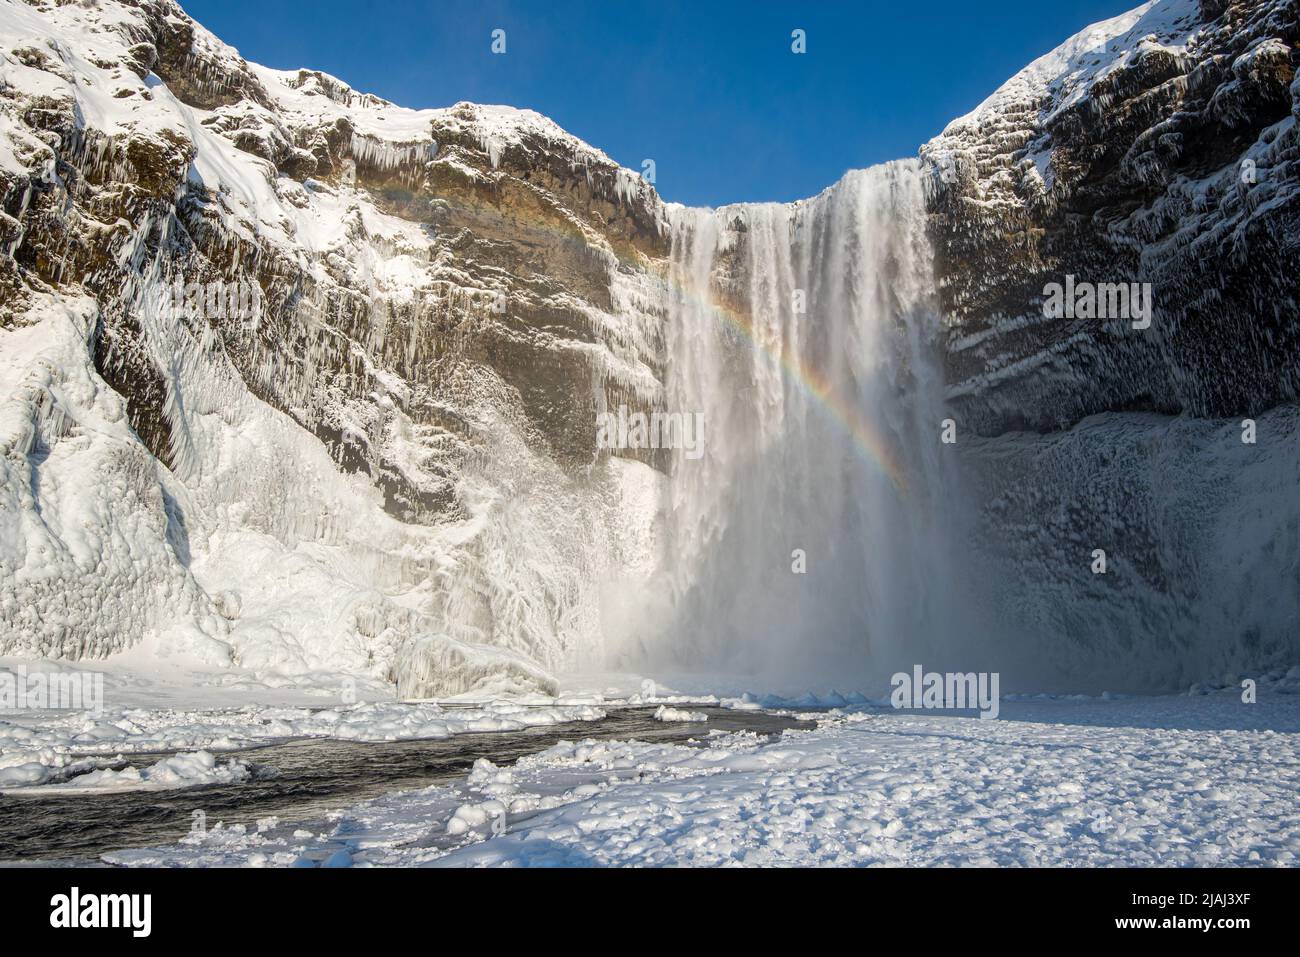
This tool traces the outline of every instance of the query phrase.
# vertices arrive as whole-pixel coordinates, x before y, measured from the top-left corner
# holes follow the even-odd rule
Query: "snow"
[[[26,795],[88,793],[100,791],[147,790],[170,790],[217,784],[231,784],[247,780],[251,772],[244,762],[236,760],[220,762],[208,751],[200,750],[168,756],[143,769],[130,767],[120,770],[108,768],[89,772],[61,782],[43,787],[24,788],[21,793]],[[5,784],[3,776],[0,772],[0,784]]]
[[[86,710],[0,711],[0,789],[23,789],[45,785],[63,788],[130,784],[137,778],[142,785],[178,787],[207,783],[191,764],[158,764],[154,770],[107,772],[102,767],[127,755],[175,751],[224,752],[293,739],[320,738],[367,742],[447,738],[458,734],[517,731],[532,727],[602,719],[606,712],[599,697],[516,696],[505,700],[404,702],[391,700],[391,688],[379,682],[344,682],[337,676],[317,675],[317,681],[274,688],[248,674],[175,673],[168,682],[145,678],[141,669],[119,660],[104,680],[110,705],[95,713]],[[19,664],[31,671],[89,671],[94,665],[0,659],[0,669],[14,671]]]
[[[262,829],[230,821],[174,846],[109,853],[103,859],[116,864],[306,866],[345,851],[353,866],[732,866],[736,865],[1159,866],[1293,865],[1300,850],[1300,810],[1294,800],[1300,773],[1300,683],[1287,679],[1262,683],[1259,704],[1244,704],[1235,688],[1203,695],[1124,698],[1044,698],[1006,703],[1000,720],[856,710],[820,716],[818,728],[765,739],[746,733],[712,733],[685,745],[608,741],[566,741],[505,768],[480,759],[463,782],[388,796],[334,814],[326,830]]]
[[[702,722],[707,721],[708,717],[706,713],[700,712],[694,712],[665,705],[661,705],[654,713],[654,719],[663,722]]]
[[[527,150],[530,137],[562,145],[575,169],[602,166],[614,167],[616,196],[626,201],[651,189],[637,172],[618,166],[609,156],[562,129],[557,123],[535,111],[508,106],[461,102],[446,108],[416,110],[400,107],[372,95],[355,93],[344,81],[316,71],[281,71],[250,63],[247,68],[260,80],[281,113],[291,119],[319,126],[344,117],[358,133],[352,138],[357,159],[391,171],[413,162],[432,159],[437,147],[431,131],[435,126],[471,137],[488,155],[493,169],[499,167],[506,149]],[[325,86],[331,93],[320,95]]]
[[[290,356],[275,338],[250,338],[252,376],[237,370],[209,332],[185,328],[161,304],[177,267],[165,244],[155,256],[152,241],[183,230],[173,218],[143,218],[126,249],[142,276],[115,304],[139,316],[143,341],[165,390],[172,467],[154,460],[126,422],[125,403],[95,373],[88,343],[99,316],[95,301],[33,292],[30,312],[0,336],[0,439],[11,453],[0,466],[0,623],[0,654],[100,658],[140,648],[146,672],[159,660],[291,682],[322,674],[393,682],[403,696],[549,691],[557,669],[596,644],[600,632],[595,567],[605,564],[608,525],[619,507],[654,504],[655,476],[619,469],[574,481],[530,444],[527,424],[510,417],[518,393],[491,373],[438,389],[405,381],[380,364],[390,323],[380,320],[366,343],[329,324],[344,274],[348,291],[376,302],[376,312],[406,313],[407,358],[430,347],[428,326],[496,291],[472,280],[428,226],[385,213],[354,183],[295,182],[226,136],[245,133],[265,149],[292,148],[298,133],[347,122],[353,161],[389,172],[416,168],[436,153],[435,127],[480,142],[498,163],[506,153],[544,146],[587,174],[606,176],[619,199],[649,202],[654,193],[642,179],[533,111],[462,103],[438,110],[406,110],[313,71],[277,71],[250,64],[203,27],[194,24],[194,72],[235,78],[257,94],[210,111],[185,104],[154,73],[142,78],[122,64],[151,10],[73,5],[41,12],[5,3],[0,6],[1,68],[8,95],[0,112],[0,170],[23,177],[39,175],[51,151],[20,122],[27,102],[48,97],[76,113],[89,166],[106,178],[122,178],[128,145],[142,140],[181,161],[192,146],[187,186],[219,233],[270,251],[310,279],[301,309],[308,355]],[[558,294],[551,307],[586,315],[608,343],[554,341],[553,348],[580,350],[604,376],[642,395],[659,387],[646,362],[660,325],[636,280],[622,281],[616,313]],[[426,525],[392,516],[369,478],[341,470],[312,430],[323,421],[376,450],[416,488],[454,492],[462,507],[456,519]],[[410,404],[439,407],[473,433],[465,437],[411,421]],[[359,369],[357,390],[318,374],[335,349]],[[615,275],[620,263],[604,238],[563,208]],[[647,565],[643,528],[625,554]],[[461,461],[470,453],[491,463],[478,471]],[[287,415],[253,395],[272,395]]]
[[[73,653],[64,643],[70,621],[76,621],[105,653],[122,650],[135,635],[175,616],[176,610],[195,610],[189,626],[171,632],[172,648],[211,661],[222,660],[213,622],[202,612],[200,588],[176,559],[167,535],[171,523],[166,496],[177,491],[129,429],[124,402],[94,372],[85,346],[97,313],[89,299],[61,299],[51,302],[39,320],[0,333],[0,502],[0,615],[7,623],[2,649],[9,654]]]
[[[967,167],[980,170],[972,195],[975,202],[995,206],[1006,203],[1052,203],[1058,185],[1052,159],[1056,145],[1050,133],[1044,132],[1061,113],[1086,107],[1099,113],[1110,109],[1116,79],[1145,57],[1156,56],[1187,62],[1203,29],[1197,0],[1152,0],[1120,15],[1088,26],[1017,73],[968,113],[949,122],[941,134],[922,146],[921,153],[941,170],[953,170],[960,156]],[[1187,83],[1186,76],[1172,82]]]
[[[1038,103],[1046,97],[1049,106],[1040,111],[1040,125],[1047,122],[1052,116],[1086,98],[1097,83],[1149,50],[1158,48],[1176,55],[1182,53],[1195,34],[1197,0],[1151,0],[1115,17],[1092,24],[1034,61],[1006,82],[969,113],[950,121],[941,136],[948,136],[968,127],[976,128],[992,115],[1019,105]]]
[[[83,753],[155,751],[200,746],[228,749],[260,742],[306,737],[321,737],[365,741],[443,738],[460,733],[517,730],[528,727],[599,719],[605,714],[600,708],[584,705],[547,707],[504,699],[474,707],[445,707],[433,702],[374,702],[325,708],[281,708],[259,705],[211,711],[169,709],[109,708],[99,717],[76,711],[64,716],[41,712],[38,724],[11,714],[0,723],[0,741],[6,752],[13,747],[67,748]]]

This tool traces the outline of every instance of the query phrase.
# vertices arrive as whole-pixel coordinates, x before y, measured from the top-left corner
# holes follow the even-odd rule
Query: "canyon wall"
[[[864,688],[911,661],[1002,671],[1025,687],[1147,689],[1296,661],[1300,651],[1300,474],[1297,457],[1296,3],[1163,0],[1087,30],[1032,65],[905,162],[857,172],[803,203],[688,210],[664,204],[646,181],[533,112],[465,103],[441,110],[408,111],[313,70],[275,71],[247,62],[168,0],[0,4],[0,654],[94,658],[142,647],[154,658],[296,680],[343,673],[394,685],[402,696],[554,689],[557,672],[606,667],[752,675],[758,681],[848,682]],[[1082,281],[1151,283],[1152,324],[1045,317],[1043,287],[1069,274]],[[706,455],[695,461],[667,448],[601,448],[595,423],[616,409],[704,414]],[[1244,417],[1258,421],[1258,442],[1240,441]]]

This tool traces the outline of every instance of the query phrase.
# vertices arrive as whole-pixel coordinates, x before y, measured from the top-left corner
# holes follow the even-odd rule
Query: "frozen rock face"
[[[7,507],[0,514],[0,652],[60,657],[101,656],[147,640],[166,652],[261,670],[363,674],[395,681],[403,694],[446,694],[500,679],[509,687],[548,686],[547,670],[572,663],[595,643],[603,566],[628,562],[606,520],[625,494],[645,496],[657,481],[648,465],[598,461],[592,415],[610,401],[642,407],[660,391],[651,259],[666,249],[661,205],[647,183],[536,114],[496,106],[407,111],[314,71],[280,72],[249,64],[168,1],[107,2],[5,4],[0,13],[0,334],[3,338]]]
[[[967,560],[984,571],[978,591],[990,600],[991,647],[1002,646],[1008,672],[1088,676],[1095,688],[1171,686],[1287,661],[1300,656],[1300,435],[1295,414],[1300,375],[1297,266],[1300,261],[1300,50],[1300,7],[1292,0],[1225,2],[1160,0],[1088,29],[1032,64],[924,148],[938,186],[931,216],[942,310],[947,318],[947,398],[964,437],[961,452],[976,529]],[[1067,276],[1089,283],[1149,283],[1154,305],[1149,329],[1124,318],[1047,318],[1044,293]],[[1246,417],[1256,421],[1256,444],[1244,443]],[[1093,571],[1097,548],[1109,559],[1105,575]]]
[[[950,318],[948,353],[950,396],[965,426],[983,434],[1065,428],[1093,412],[1139,410],[1200,416],[1245,416],[1295,399],[1300,385],[1300,326],[1297,322],[1296,264],[1300,259],[1300,87],[1296,80],[1300,15],[1296,0],[1158,0],[1084,31],[1019,73],[968,116],[956,120],[922,150],[942,184],[933,230],[945,312]],[[1125,320],[1045,318],[1044,288],[1069,276],[1092,283],[1150,283],[1154,302],[1151,328],[1137,331]]]

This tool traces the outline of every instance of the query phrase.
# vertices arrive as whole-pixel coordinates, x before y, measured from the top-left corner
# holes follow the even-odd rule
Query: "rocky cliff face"
[[[1094,674],[1112,688],[1188,683],[1272,661],[1293,661],[1300,650],[1300,444],[1295,402],[1300,382],[1300,124],[1300,7],[1289,0],[1161,0],[1090,28],[1032,64],[921,150],[936,173],[931,230],[946,330],[943,347],[950,412],[963,432],[972,551],[995,630],[1021,662],[1052,657],[1057,635],[1071,648],[1057,671]],[[1150,325],[1127,316],[1048,317],[1048,289],[1071,283],[1150,284]],[[1107,572],[1095,573],[1094,549],[1106,553]]]
[[[665,239],[661,204],[646,182],[532,112],[464,104],[438,111],[407,111],[316,72],[279,73],[246,62],[167,0],[136,2],[6,4],[0,16],[1,327],[33,340],[59,342],[60,358],[15,361],[8,381],[23,390],[6,443],[12,498],[4,515],[4,650],[35,655],[104,654],[178,627],[189,635],[179,646],[226,662],[356,670],[408,682],[403,691],[456,689],[432,677],[488,648],[515,648],[549,668],[569,660],[593,626],[595,562],[612,552],[601,504],[623,494],[620,477],[590,471],[596,455],[593,413],[608,402],[642,405],[656,400],[661,317],[648,310]],[[138,499],[92,521],[95,543],[62,524],[94,474],[61,474],[91,460],[69,448],[87,428],[85,404],[103,397],[120,417],[99,479],[129,467]],[[93,400],[66,391],[66,366],[81,347],[94,365],[74,372]]]
[[[983,434],[1068,427],[1087,415],[1106,410],[1143,410],[1202,417],[1251,415],[1296,398],[1300,383],[1295,267],[1300,260],[1300,87],[1297,83],[1300,6],[1287,0],[1161,0],[1090,28],[1034,63],[922,149],[941,181],[934,223],[944,310],[951,321],[947,349],[951,398],[965,425]],[[1045,318],[1044,287],[1069,275],[1090,283],[1151,283],[1154,306],[1151,328],[1137,331],[1125,320]]]

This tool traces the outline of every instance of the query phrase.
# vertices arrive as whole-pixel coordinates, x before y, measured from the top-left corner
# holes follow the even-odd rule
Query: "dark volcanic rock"
[[[1205,416],[1248,415],[1294,399],[1300,386],[1300,324],[1297,320],[1296,272],[1300,257],[1299,84],[1300,6],[1293,0],[1200,4],[1168,0],[1094,28],[1028,68],[970,115],[954,122],[922,151],[937,164],[934,228],[945,309],[951,317],[948,357],[951,394],[965,422],[980,433],[1058,429],[1102,410],[1149,410]],[[1136,331],[1128,321],[1044,318],[1044,288],[1068,275],[1091,283],[1150,282],[1155,305],[1152,328]]]

